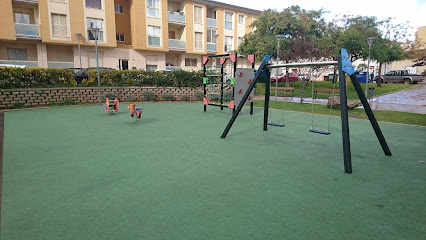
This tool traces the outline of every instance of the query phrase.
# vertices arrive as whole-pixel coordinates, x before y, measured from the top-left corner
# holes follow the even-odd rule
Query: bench
[[[271,87],[271,93],[273,90],[274,92],[276,88],[277,90],[277,94],[280,93],[285,94],[287,90],[290,91],[291,91],[291,98],[293,98],[294,92],[294,87]]]
[[[314,94],[313,99],[317,99],[317,95],[326,95],[330,96],[330,95],[332,92],[339,93],[339,89],[335,89],[323,88],[317,88],[314,90]]]

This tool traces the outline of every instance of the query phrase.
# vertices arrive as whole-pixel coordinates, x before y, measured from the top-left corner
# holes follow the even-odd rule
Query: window
[[[201,32],[195,32],[195,49],[202,50],[203,48],[203,36]]]
[[[153,71],[157,70],[157,65],[146,65],[146,71]]]
[[[243,38],[242,37],[238,37],[238,41],[237,39],[238,43],[237,41],[238,45],[239,47],[242,42],[243,42]]]
[[[53,14],[52,12],[51,16],[52,26],[52,35],[56,37],[68,37],[67,26],[67,17],[66,15],[58,14]]]
[[[30,24],[30,14],[26,13],[19,13],[15,12],[15,23]]]
[[[119,42],[125,42],[125,34],[123,33],[116,33],[116,41]]]
[[[232,48],[233,44],[232,46],[233,37],[227,36],[225,36],[225,47],[224,51],[227,52],[234,50]]]
[[[176,39],[176,32],[174,31],[169,31],[169,39]]]
[[[207,32],[207,42],[210,43],[216,43],[216,30],[214,30],[208,29]]]
[[[95,37],[90,29],[95,28],[99,29],[99,31],[97,35],[97,40],[102,41],[103,41],[103,20],[101,19],[97,19],[87,18],[87,35],[89,36],[88,39],[91,40],[95,40]]]
[[[147,0],[147,6],[148,16],[151,17],[159,18],[159,0]]]
[[[116,4],[114,5],[115,11],[115,13],[122,13],[120,14],[124,13],[123,6],[121,5]]]
[[[233,13],[225,12],[225,29],[233,30],[232,29],[232,21]]]
[[[185,66],[192,66],[196,67],[197,65],[197,59],[195,58],[185,58]]]
[[[238,23],[240,24],[244,24],[244,15],[238,15]]]
[[[86,7],[89,8],[102,9],[101,0],[86,0]]]
[[[27,60],[27,56],[26,49],[18,48],[7,48],[8,60],[20,60],[25,61]]]
[[[153,46],[160,46],[160,27],[152,26],[148,26],[148,45]]]
[[[198,6],[194,6],[194,23],[201,24],[203,23],[203,8]]]

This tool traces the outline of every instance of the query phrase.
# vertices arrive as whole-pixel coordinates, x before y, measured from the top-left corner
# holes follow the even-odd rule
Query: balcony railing
[[[216,43],[207,43],[207,51],[210,52],[216,52],[217,51],[216,48]]]
[[[4,64],[14,66],[31,67],[38,67],[38,62],[36,61],[31,61],[13,60],[0,60],[0,64]]]
[[[48,68],[59,68],[63,69],[68,68],[74,68],[74,62],[62,62],[48,61]]]
[[[41,39],[40,36],[39,31],[39,27],[38,25],[30,24],[15,23],[15,27],[17,38],[34,39]]]
[[[38,0],[13,0],[13,2],[20,3],[34,4],[38,4]]]
[[[160,46],[160,37],[156,37],[148,36],[148,45],[151,46]]]
[[[215,19],[207,18],[206,25],[207,23],[207,27],[212,27],[217,28],[217,20]]]
[[[168,12],[168,19],[169,23],[173,23],[181,25],[185,25],[185,14],[182,12]]]
[[[173,50],[182,51],[186,51],[186,41],[179,40],[173,39],[169,39],[169,49]]]

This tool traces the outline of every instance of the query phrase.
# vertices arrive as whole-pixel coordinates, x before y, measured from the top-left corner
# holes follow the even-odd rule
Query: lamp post
[[[279,64],[280,58],[279,59],[280,49],[280,42],[283,37],[283,35],[276,35],[275,38],[276,36],[277,44],[277,64]],[[278,67],[276,73],[276,78],[275,83],[276,81],[275,96],[275,101],[277,101],[277,97],[278,81]]]
[[[370,62],[370,58],[371,46],[375,38],[373,37],[368,37],[367,40],[369,47],[368,64],[367,71],[366,86],[365,95],[367,99],[368,97],[368,84],[369,76]]]
[[[92,27],[90,30],[91,34],[94,36],[95,42],[96,59],[97,73],[98,88],[99,94],[99,103],[101,106],[102,102],[101,94],[100,81],[99,65],[98,56],[98,50],[97,43],[99,31],[99,28],[93,28],[93,24]]]
[[[80,70],[82,67],[81,52],[80,44],[80,40],[82,36],[82,34],[80,33],[76,33],[76,34],[78,41],[79,58],[80,62]]]

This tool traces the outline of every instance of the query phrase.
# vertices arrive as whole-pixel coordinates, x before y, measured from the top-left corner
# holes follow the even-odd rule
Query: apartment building
[[[96,67],[95,38],[98,37],[99,66],[117,69],[139,69],[152,70],[173,67],[189,70],[198,70],[202,68],[202,56],[223,54],[237,49],[244,35],[252,31],[250,25],[255,17],[259,15],[260,11],[209,0],[0,0],[0,22],[4,25],[0,29],[0,64],[22,65],[27,67],[62,68]],[[242,62],[243,66],[249,66],[248,62]]]

